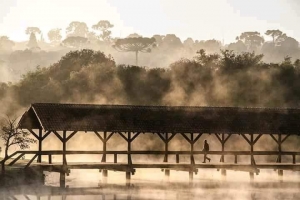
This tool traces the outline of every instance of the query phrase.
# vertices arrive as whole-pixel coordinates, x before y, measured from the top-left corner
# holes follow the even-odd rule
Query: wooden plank
[[[35,138],[39,140],[39,137],[32,129],[28,129],[29,132],[35,137],[37,137]]]
[[[126,141],[128,142],[128,141],[127,137],[123,134],[124,133],[118,132],[121,137]]]
[[[111,154],[128,154],[128,151],[124,150],[126,151],[105,151],[107,152],[101,151],[67,151],[64,153],[72,155],[77,154],[104,154],[102,153]],[[248,151],[223,151],[225,152],[219,151],[209,151],[209,154],[218,155],[223,155],[221,154],[228,155],[250,155],[252,154]],[[142,154],[148,155],[152,155],[150,154],[157,155],[165,155],[166,153],[166,152],[164,151],[130,151],[130,154],[139,154],[144,155]],[[253,151],[253,155],[279,155],[278,151]],[[55,150],[53,151],[43,151],[42,150],[41,155],[62,155],[63,151],[59,150]],[[192,152],[188,151],[169,151],[167,152],[169,154],[173,155],[177,154],[184,155],[188,155]],[[10,159],[12,157],[19,153],[30,154],[36,154],[39,152],[37,151],[16,151],[16,152],[9,156]],[[300,155],[300,152],[281,151],[281,155]],[[205,153],[202,151],[193,151],[193,154],[198,154],[200,155]]]
[[[134,135],[130,140],[130,142],[133,142],[140,134],[140,132],[135,133]]]
[[[63,138],[56,132],[58,131],[53,131],[53,132],[61,142],[63,142]]]
[[[253,143],[254,144],[258,141],[263,134],[259,134],[255,139]]]
[[[162,133],[156,133],[160,138],[164,143],[166,139],[163,137]]]
[[[20,155],[7,165],[11,166],[15,163],[22,157],[26,154],[22,153]]]
[[[192,143],[191,139],[186,136],[185,133],[181,133],[182,136],[191,144]]]
[[[94,132],[99,139],[103,142],[104,142],[104,140],[100,134],[96,131],[94,131]]]
[[[270,135],[274,141],[278,144],[278,141],[273,134],[270,134]]]
[[[66,138],[66,142],[72,138],[77,132],[78,131],[74,131]]]
[[[222,141],[220,137],[216,132],[215,135],[219,141],[221,144],[222,142]]]
[[[290,134],[286,135],[282,140],[281,143],[285,142],[285,140],[292,134]]]
[[[171,135],[168,139],[168,143],[169,142],[173,139],[176,134],[177,133],[171,133]],[[168,134],[168,133],[167,132],[167,134]]]
[[[251,145],[251,143],[249,139],[243,134],[241,134],[242,136],[248,143],[249,144]]]
[[[42,142],[49,134],[53,131],[47,131],[45,135],[42,137]]]
[[[34,160],[35,160],[38,155],[37,153],[36,155],[34,155],[32,159],[29,161],[25,167],[26,168],[28,168],[33,161]]]
[[[114,132],[113,132],[109,134],[106,140],[107,142],[114,134]]]
[[[192,144],[195,144],[203,134],[201,133],[199,133],[196,137],[192,142],[194,143]]]

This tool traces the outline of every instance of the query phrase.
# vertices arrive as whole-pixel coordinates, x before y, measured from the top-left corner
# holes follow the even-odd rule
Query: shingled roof
[[[295,134],[299,134],[300,128],[300,109],[250,108],[228,107],[180,107],[158,106],[141,106],[119,105],[103,105],[81,104],[64,104],[42,103],[34,103],[23,115],[18,126],[23,129],[37,129],[41,128],[45,130],[60,131],[64,130],[71,131],[119,131],[154,132],[173,132],[178,133],[182,132],[207,133],[257,133],[268,134],[272,133]]]

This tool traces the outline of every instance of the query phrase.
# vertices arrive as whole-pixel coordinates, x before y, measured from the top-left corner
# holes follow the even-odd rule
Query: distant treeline
[[[281,63],[271,64],[262,62],[263,55],[257,55],[249,52],[238,54],[228,50],[222,51],[218,54],[208,54],[203,50],[198,51],[194,59],[182,59],[172,64],[167,68],[148,68],[135,66],[117,65],[112,58],[99,51],[85,49],[80,51],[71,51],[49,67],[37,69],[24,75],[20,81],[14,84],[0,83],[0,100],[8,115],[20,106],[25,108],[34,102],[64,102],[118,104],[153,105],[222,106],[275,107],[299,107],[300,99],[300,60],[293,62],[287,56]]]
[[[2,64],[3,65],[17,75],[13,80],[17,79],[23,74],[34,69],[38,66],[46,67],[53,63],[67,52],[76,50],[85,49],[101,50],[107,55],[111,54],[115,59],[118,64],[135,64],[135,55],[131,52],[119,52],[113,47],[120,38],[112,36],[113,29],[114,25],[105,20],[101,20],[89,28],[85,22],[75,21],[71,22],[65,30],[56,28],[52,29],[47,33],[42,33],[39,27],[28,27],[24,30],[28,37],[28,41],[20,42],[11,41],[8,36],[0,36],[0,73]],[[181,58],[192,58],[197,50],[203,49],[208,53],[216,53],[222,50],[232,50],[237,53],[248,52],[254,52],[265,56],[261,59],[265,62],[280,62],[286,57],[291,57],[293,60],[300,59],[300,50],[298,41],[279,30],[266,30],[265,34],[255,31],[250,31],[244,32],[235,38],[235,41],[229,44],[225,44],[220,41],[215,39],[204,40],[189,37],[182,40],[175,34],[169,34],[163,35],[159,34],[155,34],[150,37],[155,39],[155,46],[150,53],[144,53],[139,56],[139,65],[153,67],[166,67]],[[136,33],[133,33],[123,38],[132,38],[145,37]],[[61,36],[63,31],[66,33],[66,37]],[[47,42],[45,38],[49,38]]]

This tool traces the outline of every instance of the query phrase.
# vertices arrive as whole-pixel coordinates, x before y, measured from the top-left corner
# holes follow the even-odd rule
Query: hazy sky
[[[26,27],[31,26],[38,26],[44,33],[44,38],[47,38],[47,32],[53,28],[62,28],[64,33],[66,28],[71,21],[81,21],[86,22],[89,27],[101,20],[110,20],[115,26],[112,30],[114,36],[120,36],[125,37],[134,31],[145,36],[151,36],[155,34],[163,34],[174,33],[182,39],[189,37],[196,39],[224,39],[226,44],[233,41],[237,35],[245,31],[258,31],[263,33],[268,29],[279,29],[300,41],[300,0],[0,0],[0,35],[7,35],[14,40],[26,40],[29,38],[25,34]]]

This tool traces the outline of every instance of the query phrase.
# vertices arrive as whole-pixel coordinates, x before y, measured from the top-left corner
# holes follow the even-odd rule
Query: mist
[[[284,2],[274,1],[243,3],[233,0],[210,3],[206,1],[176,2],[165,1],[121,2],[104,0],[78,3],[69,1],[61,3],[49,1],[41,2],[10,2],[0,3],[0,70],[0,126],[8,118],[19,118],[35,102],[128,105],[178,106],[239,107],[300,108],[300,60],[299,31],[296,22],[300,15],[294,9],[299,7],[298,3],[292,0]],[[173,170],[168,181],[164,176],[164,172],[159,169],[138,169],[132,180],[132,188],[125,187],[125,173],[109,171],[109,177],[106,181],[98,170],[72,170],[67,180],[68,190],[59,190],[59,173],[46,173],[45,186],[15,185],[8,187],[0,187],[0,198],[28,199],[24,194],[33,199],[46,199],[48,195],[55,199],[80,199],[153,199],[234,199],[243,200],[266,199],[300,199],[299,172],[285,170],[283,182],[278,180],[277,171],[263,169],[253,182],[249,180],[248,172],[227,171],[226,179],[220,171],[209,169],[200,169],[191,186],[187,172]],[[102,150],[102,144],[94,133],[79,132],[68,143],[67,150]],[[149,150],[162,151],[164,144],[157,135],[146,133],[139,135],[132,145],[132,150]],[[242,137],[234,134],[226,144],[225,151],[248,151],[250,147]],[[214,134],[205,133],[195,145],[195,151],[201,151],[205,139],[209,141],[212,151],[221,151],[220,143]],[[255,146],[255,150],[264,151],[276,151],[278,147],[272,138],[267,135],[261,138]],[[189,151],[189,143],[179,134],[171,140],[169,151]],[[127,143],[116,133],[107,144],[107,150],[127,150]],[[283,151],[300,151],[300,136],[290,136],[282,146]],[[43,144],[43,150],[62,150],[61,141],[51,133]],[[68,157],[68,162],[101,162],[101,155],[77,155]],[[132,155],[133,162],[161,162],[164,156],[140,155]],[[256,162],[273,162],[277,156],[255,156]],[[249,157],[241,156],[238,163],[250,163]],[[234,158],[226,155],[225,162],[234,163]],[[53,156],[53,162],[61,162],[62,156]],[[195,155],[196,162],[202,162],[203,155]],[[127,156],[119,156],[117,161],[126,162]],[[190,161],[188,156],[182,156],[180,160],[187,163]],[[291,157],[282,156],[283,162],[291,162]],[[17,12],[24,18],[22,22],[15,18]],[[32,144],[28,150],[38,150],[37,144]],[[219,160],[219,156],[209,155],[215,163]],[[19,150],[17,146],[10,148],[9,154]],[[107,155],[107,161],[113,161],[113,156]],[[175,157],[170,157],[171,162],[175,161]],[[0,147],[5,146],[0,140]],[[0,158],[5,154],[2,150]],[[299,162],[299,155],[295,161]]]

